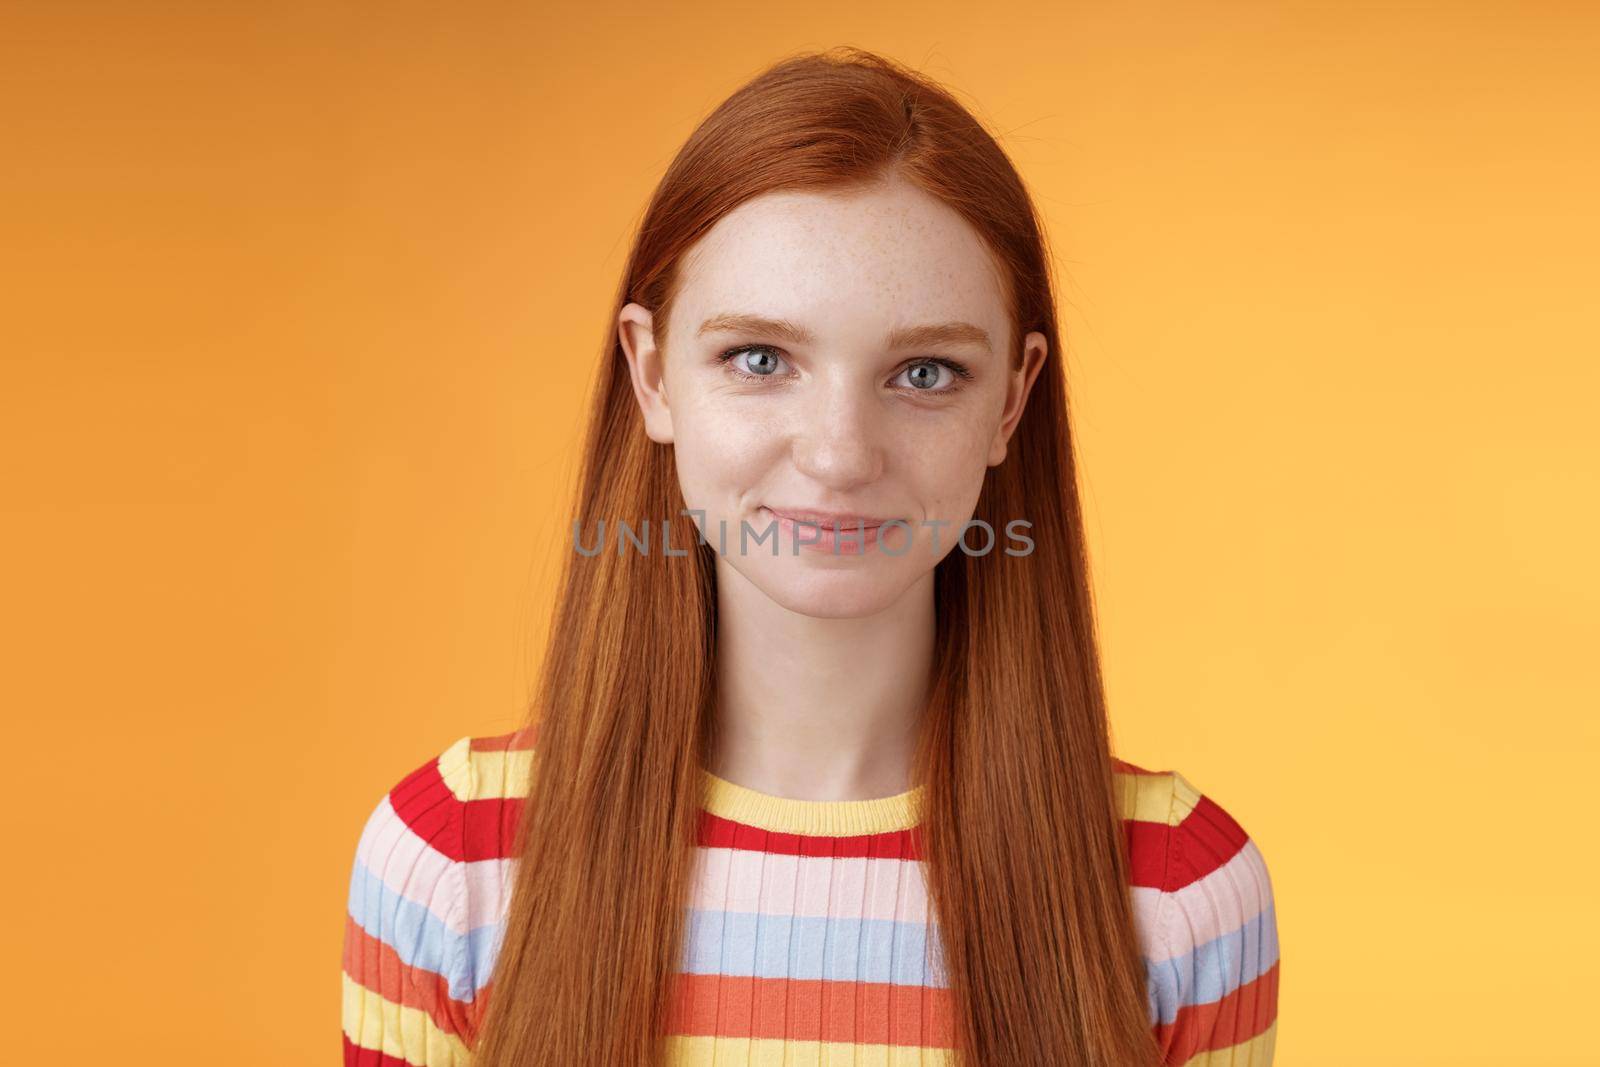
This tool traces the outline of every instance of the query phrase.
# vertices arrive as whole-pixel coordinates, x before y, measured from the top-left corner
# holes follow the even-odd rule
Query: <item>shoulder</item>
[[[1259,861],[1259,852],[1243,828],[1228,811],[1175,770],[1151,770],[1114,758],[1119,804],[1133,868],[1132,877],[1134,885],[1169,891],[1179,890],[1230,862]]]
[[[343,1028],[347,1063],[362,1055],[389,1054],[424,1067],[459,1062],[474,1043],[515,867],[515,841],[532,751],[531,736],[522,730],[498,736],[463,736],[395,780],[370,809],[357,841],[348,892],[343,969]]]
[[[1220,1057],[1260,1065],[1271,1064],[1275,1040],[1279,963],[1275,907],[1270,876],[1260,848],[1229,811],[1175,770],[1151,770],[1115,759],[1118,796],[1129,853],[1130,889],[1147,974],[1151,1013],[1166,1065],[1206,1064]]]
[[[527,785],[532,745],[525,731],[490,736],[463,736],[406,774],[381,796],[369,817],[366,832],[386,830],[404,839],[413,849],[423,846],[450,862],[461,863],[510,858],[515,826]]]

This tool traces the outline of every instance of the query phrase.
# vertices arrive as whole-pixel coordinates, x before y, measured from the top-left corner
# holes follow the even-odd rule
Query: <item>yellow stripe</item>
[[[677,1035],[666,1039],[666,1062],[669,1067],[710,1067],[729,1064],[750,1065],[754,1067],[914,1067],[951,1067],[955,1062],[948,1050],[915,1046]]]
[[[813,801],[779,797],[762,793],[719,777],[702,768],[702,807],[712,814],[751,826],[782,833],[830,836],[855,836],[904,830],[916,825],[920,818],[925,791],[919,786],[892,796],[859,800]]]
[[[1244,1042],[1225,1048],[1200,1053],[1186,1061],[1181,1067],[1271,1067],[1275,1049],[1276,1017],[1273,1023],[1259,1035]]]
[[[1175,825],[1194,803],[1193,799],[1198,797],[1190,786],[1174,773],[1138,774],[1116,772],[1115,780],[1120,812],[1123,818]]]
[[[1200,792],[1178,772],[1169,772],[1172,782],[1172,809],[1170,817],[1170,825],[1177,825],[1194,810],[1201,797]]]
[[[482,798],[521,797],[526,795],[529,788],[533,749],[472,752],[471,759],[475,782],[475,795]]]
[[[447,748],[436,760],[437,768],[444,782],[458,800],[464,801],[473,799],[473,776],[469,758],[471,737],[462,737]]]
[[[445,783],[457,799],[464,801],[526,796],[528,788],[533,749],[486,751],[472,751],[470,737],[462,737],[438,757],[438,769]]]
[[[400,1005],[355,981],[347,974],[343,974],[342,1029],[355,1044],[367,1049],[402,1058],[417,1067],[470,1067],[470,1053],[460,1038],[444,1031],[421,1009]]]
[[[473,751],[467,736],[453,743],[439,758],[439,770],[448,788],[462,801],[524,797],[528,789],[534,749]],[[1124,818],[1176,825],[1191,812],[1201,796],[1198,790],[1177,772],[1170,771],[1153,774],[1115,773],[1120,812]],[[904,821],[898,817],[908,798],[904,795],[894,798],[896,817],[889,820],[897,827]],[[727,786],[713,781],[711,788],[728,792]],[[841,803],[875,805],[883,801],[846,802]],[[804,806],[808,802],[785,802]]]

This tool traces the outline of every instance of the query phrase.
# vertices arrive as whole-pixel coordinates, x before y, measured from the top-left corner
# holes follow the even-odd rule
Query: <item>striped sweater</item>
[[[669,1018],[668,1061],[676,1067],[746,1064],[858,1064],[941,1067],[951,1064],[953,1010],[940,967],[914,824],[919,789],[888,798],[833,802],[799,801],[765,795],[702,771],[705,785],[686,949]],[[343,1056],[346,1067],[468,1067],[480,1026],[517,862],[510,848],[528,781],[530,734],[521,731],[493,737],[464,737],[400,781],[375,806],[359,838],[349,889],[342,972]],[[1131,892],[1147,979],[1149,1017],[1166,1065],[1266,1067],[1273,1061],[1279,966],[1273,898],[1263,856],[1232,817],[1175,771],[1152,772],[1118,760],[1116,779],[1131,863]]]

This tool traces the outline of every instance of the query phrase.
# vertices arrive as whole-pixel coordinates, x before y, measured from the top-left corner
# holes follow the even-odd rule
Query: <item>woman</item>
[[[399,782],[376,806],[358,845],[347,920],[343,1009],[346,1064],[490,1065],[831,1063],[1021,1065],[1270,1064],[1276,1030],[1277,949],[1270,883],[1260,852],[1230,816],[1176,772],[1147,770],[1110,755],[1047,251],[1028,194],[1000,148],[946,92],[884,58],[846,48],[781,62],[736,92],[692,134],[657,188],[626,268],[589,422],[574,527],[546,658],[527,726],[509,736],[464,738]]]

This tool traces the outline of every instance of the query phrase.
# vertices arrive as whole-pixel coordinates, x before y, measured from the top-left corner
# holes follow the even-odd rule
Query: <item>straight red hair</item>
[[[908,180],[958,211],[986,241],[1007,296],[1015,360],[1026,332],[1042,331],[1050,349],[1003,463],[989,470],[975,513],[999,533],[1012,518],[1030,519],[1031,555],[949,553],[936,567],[937,663],[912,775],[924,787],[924,869],[954,1008],[955,1062],[973,1067],[1136,1067],[1159,1062],[1129,896],[1126,845],[1116,797],[1046,239],[1022,181],[995,140],[947,91],[895,62],[859,49],[841,48],[784,59],[737,90],[694,130],[657,186],[632,249],[614,308],[633,300],[652,310],[658,338],[665,338],[682,256],[723,216],[752,197],[779,190],[848,190],[892,175]],[[716,729],[710,713],[715,655],[715,548],[701,544],[679,559],[634,551],[566,556],[549,642],[526,728],[538,740],[517,844],[519,865],[474,1062],[479,1067],[659,1064],[683,943],[704,765]],[[647,439],[612,317],[580,463],[575,520],[670,518],[673,546],[697,546],[669,449]]]

